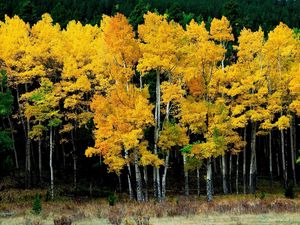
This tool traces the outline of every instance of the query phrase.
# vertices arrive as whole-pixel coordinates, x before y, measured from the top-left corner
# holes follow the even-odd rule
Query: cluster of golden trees
[[[144,17],[144,23],[140,25],[136,34],[125,17],[120,14],[110,17],[104,16],[99,26],[83,25],[79,22],[70,21],[65,30],[53,23],[50,15],[45,14],[40,21],[31,27],[16,16],[12,18],[6,17],[4,22],[0,22],[0,67],[7,71],[9,88],[15,90],[18,106],[18,110],[15,116],[22,125],[26,139],[26,184],[30,185],[31,164],[30,159],[30,145],[34,142],[38,143],[40,175],[42,170],[41,141],[48,139],[50,147],[49,151],[51,182],[51,192],[53,197],[54,182],[52,158],[54,141],[53,134],[57,131],[61,143],[68,141],[72,143],[74,156],[74,182],[76,186],[76,146],[73,135],[77,128],[85,127],[89,121],[93,118],[95,145],[87,148],[86,156],[100,155],[110,171],[119,175],[127,169],[128,187],[132,198],[135,192],[138,202],[148,198],[148,167],[153,166],[154,195],[159,199],[165,198],[167,173],[171,151],[183,150],[177,153],[182,156],[184,164],[190,159],[196,160],[198,180],[200,179],[199,170],[202,161],[206,163],[207,172],[206,179],[208,200],[212,200],[212,160],[221,156],[223,167],[223,190],[227,192],[225,153],[230,151],[230,157],[239,153],[246,145],[246,127],[251,128],[251,156],[249,176],[249,187],[251,192],[255,192],[256,160],[256,135],[268,135],[271,143],[272,131],[279,130],[281,134],[282,163],[285,183],[287,176],[284,139],[284,130],[291,129],[291,150],[293,169],[295,174],[295,128],[293,122],[296,115],[300,116],[300,42],[293,30],[281,23],[266,36],[261,29],[254,31],[245,28],[241,32],[236,45],[228,55],[228,48],[234,40],[230,23],[225,17],[213,19],[208,29],[204,22],[199,24],[192,20],[185,28],[161,15],[149,12]],[[154,76],[155,84],[155,104],[150,103],[147,83],[143,82],[144,76]],[[149,128],[154,128],[153,139],[147,140],[144,131]],[[272,173],[272,154],[270,154],[271,161],[270,172]],[[188,181],[188,172],[184,173]]]

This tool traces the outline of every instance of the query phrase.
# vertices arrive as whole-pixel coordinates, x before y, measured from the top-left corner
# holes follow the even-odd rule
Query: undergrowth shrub
[[[110,194],[107,198],[107,200],[110,206],[114,206],[116,204],[117,198],[116,194],[114,193],[112,194]]]
[[[34,198],[32,209],[32,213],[37,215],[40,214],[41,210],[42,210],[41,199],[40,195],[38,194],[36,194]]]

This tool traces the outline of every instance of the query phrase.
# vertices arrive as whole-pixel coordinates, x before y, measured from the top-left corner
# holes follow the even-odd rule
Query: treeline
[[[223,14],[231,21],[234,31],[239,32],[243,27],[247,27],[251,29],[257,29],[260,25],[266,33],[272,30],[279,22],[283,22],[290,27],[300,27],[300,0],[257,0],[253,1],[245,0],[182,0],[178,1],[166,0],[162,1],[156,0],[91,0],[87,1],[71,0],[55,0],[51,1],[41,0],[12,0],[8,1],[0,0],[0,19],[4,19],[5,14],[10,16],[19,15],[23,20],[32,24],[36,23],[43,13],[50,13],[55,21],[64,27],[72,20],[78,20],[85,24],[97,24],[101,18],[102,14],[113,15],[118,12],[124,14],[136,29],[138,24],[143,22],[143,14],[149,10],[158,12],[161,14],[168,14],[170,19],[180,23],[184,26],[192,19],[199,21],[205,20],[209,22],[215,17],[220,18]]]
[[[1,128],[0,139],[1,147],[0,167],[2,176],[7,175],[16,168],[26,172],[20,177],[25,177],[24,187],[30,188],[45,180],[50,182],[50,193],[53,200],[56,178],[62,169],[66,175],[66,161],[72,160],[72,174],[75,191],[78,183],[78,168],[91,167],[92,158],[84,165],[77,162],[84,154],[88,157],[98,156],[96,161],[103,161],[109,171],[118,175],[120,189],[125,180],[131,197],[141,201],[149,199],[150,181],[154,195],[158,200],[166,198],[168,173],[176,171],[184,171],[184,194],[189,195],[189,173],[196,173],[197,193],[200,194],[200,181],[205,177],[208,201],[212,200],[213,191],[217,189],[218,182],[212,182],[221,167],[223,193],[227,194],[233,190],[233,176],[235,168],[235,190],[239,191],[239,174],[243,175],[243,192],[255,193],[257,172],[261,170],[265,174],[269,173],[271,186],[275,167],[285,187],[290,177],[296,185],[297,131],[297,118],[300,114],[300,35],[281,22],[266,38],[262,29],[255,31],[245,28],[241,32],[235,46],[232,28],[226,17],[211,20],[209,30],[204,22],[198,23],[193,20],[184,27],[162,15],[149,12],[144,15],[144,23],[138,26],[137,35],[124,15],[118,14],[111,17],[104,15],[100,26],[83,25],[79,22],[70,21],[65,29],[54,23],[50,15],[46,14],[35,24],[31,26],[18,17],[7,17],[0,24],[0,45],[1,87],[0,104]],[[175,172],[174,187],[178,177]]]

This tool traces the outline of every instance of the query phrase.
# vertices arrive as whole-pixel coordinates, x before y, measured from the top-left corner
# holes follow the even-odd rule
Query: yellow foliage
[[[210,33],[213,39],[220,42],[224,42],[233,41],[234,39],[232,32],[232,27],[231,29],[230,23],[226,17],[222,16],[222,17],[220,20],[215,18],[212,20],[210,29]]]
[[[290,126],[290,118],[286,116],[281,116],[275,124],[278,128],[279,130],[283,130],[289,128]]]

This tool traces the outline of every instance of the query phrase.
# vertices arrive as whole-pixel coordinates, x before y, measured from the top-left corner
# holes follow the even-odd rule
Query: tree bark
[[[166,184],[167,172],[169,164],[169,159],[170,153],[168,150],[166,154],[165,161],[164,172],[162,178],[162,199],[165,199],[166,195]]]
[[[157,170],[154,166],[153,168],[153,190],[154,198],[158,199],[157,198],[157,187],[156,176],[156,172]]]
[[[230,152],[229,161],[229,183],[228,181],[229,185],[229,192],[232,193],[232,155]]]
[[[188,170],[186,168],[186,156],[184,153],[183,155],[184,171],[184,190],[185,196],[188,196],[189,194],[189,181]]]
[[[41,145],[42,143],[40,138],[38,141],[38,159],[39,175],[39,180],[41,183],[42,179],[42,156]]]
[[[133,200],[134,199],[134,195],[133,194],[131,182],[130,176],[128,173],[127,177],[128,181],[128,187],[130,200]]]
[[[25,171],[25,180],[26,188],[30,188],[31,186],[31,162],[30,145],[31,141],[29,137],[30,127],[30,123],[28,119],[26,121],[27,132],[26,133],[26,143],[25,156],[26,160]]]
[[[243,193],[246,194],[247,187],[246,176],[246,144],[243,151]],[[247,144],[246,139],[246,128],[244,128],[244,140]]]
[[[118,178],[119,189],[119,193],[123,192],[122,191],[122,185],[121,178],[121,174],[117,174]]]
[[[198,165],[196,170],[197,174],[197,195],[200,196],[200,169]]]
[[[73,163],[73,182],[75,193],[77,190],[77,160],[76,147],[74,137],[74,132],[72,129],[71,134],[72,147],[73,153],[72,151]]]
[[[144,185],[144,191],[145,201],[148,201],[148,175],[147,166],[144,166],[143,169]]]
[[[134,154],[134,162],[135,170],[136,186],[136,198],[138,202],[144,201],[143,200],[143,194],[142,179],[139,166],[138,163],[138,157],[136,151]]]
[[[295,148],[294,139],[295,141],[294,136],[295,133],[294,128],[294,117],[293,117],[291,122],[290,133],[290,139],[291,159],[292,172],[293,178],[293,183],[295,186],[297,182],[296,180],[295,163],[295,150],[294,146]]]
[[[251,194],[255,193],[256,189],[256,153],[256,123],[252,123],[251,140],[251,154],[250,169],[249,186],[249,190]]]
[[[212,201],[212,188],[211,184],[212,180],[212,171],[211,158],[208,158],[207,161],[207,177],[206,184],[207,188],[206,186],[207,190],[207,200],[208,202]]]
[[[276,158],[277,170],[277,174],[279,178],[280,176],[280,172],[279,159],[278,153],[276,153]]]
[[[154,140],[154,152],[157,156],[158,154],[158,145],[160,126],[160,101],[161,97],[160,92],[160,73],[157,69],[156,74],[156,97],[155,116],[155,121]],[[155,168],[156,170],[155,174],[156,186],[157,193],[156,196],[158,201],[162,200],[161,199],[161,192],[160,177],[160,173],[159,168]]]
[[[270,130],[268,142],[269,148],[269,165],[270,181],[270,188],[272,191],[273,183],[273,168],[272,163],[273,165],[272,160],[272,135]]]
[[[225,153],[224,154],[221,158],[222,158],[222,176],[223,192],[224,194],[228,194],[227,177],[227,171]]]
[[[287,187],[287,172],[286,167],[285,156],[284,135],[284,130],[280,130],[281,143],[281,147],[282,161],[283,176],[284,182],[284,187]]]
[[[236,188],[236,194],[239,194],[239,184],[238,186],[239,180],[239,154],[238,152],[236,159],[236,180],[235,184]]]
[[[128,162],[126,163],[128,171],[127,177],[128,181],[128,187],[130,199],[133,200],[134,198],[134,196],[131,182],[131,178],[132,176],[130,164]],[[129,158],[128,157],[128,153],[129,152],[125,151],[125,159]]]
[[[54,128],[50,127],[50,136],[49,140],[50,148],[50,155],[49,159],[50,173],[50,191],[51,199],[54,200],[54,182],[53,165],[53,129]]]

